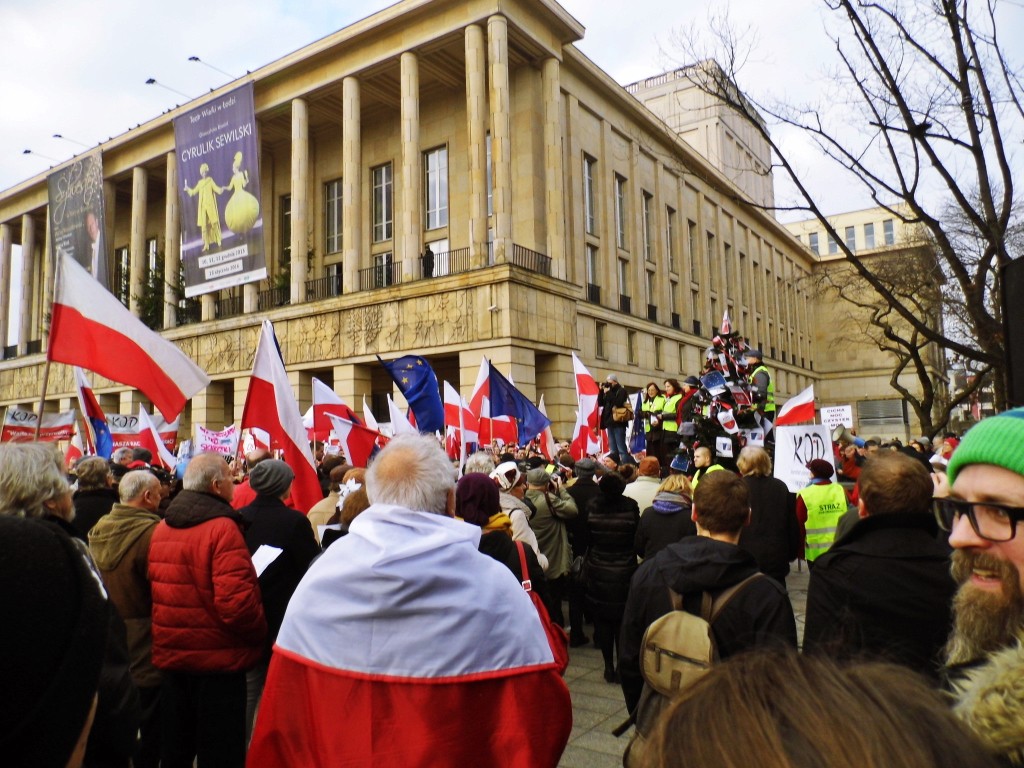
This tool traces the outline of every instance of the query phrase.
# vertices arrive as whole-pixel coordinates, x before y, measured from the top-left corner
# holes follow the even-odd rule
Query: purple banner
[[[258,139],[253,100],[253,86],[251,82],[174,119],[174,126],[178,169],[182,242],[181,254],[185,277],[185,295],[189,297],[260,280],[266,277],[260,192]]]
[[[51,263],[56,263],[57,254],[66,253],[91,273],[105,288],[109,288],[107,249],[105,241],[102,158],[98,150],[78,158],[69,165],[51,174],[47,178],[51,241],[50,255]]]

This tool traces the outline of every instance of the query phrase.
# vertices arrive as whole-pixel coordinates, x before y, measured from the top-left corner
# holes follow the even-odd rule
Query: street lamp
[[[70,138],[58,133],[54,133],[52,137],[73,143],[85,148],[89,150],[90,146],[75,139]]]
[[[177,90],[158,82],[155,78],[150,78],[145,81],[145,84],[150,85],[156,85],[178,95],[183,97],[188,100],[192,100],[190,99],[193,98]]]
[[[24,149],[22,155],[33,155],[44,159],[54,163],[61,162],[53,158],[34,151],[30,149]]]
[[[233,80],[237,79],[237,76],[231,74],[209,63],[204,61],[197,56],[190,56],[187,61],[200,63],[209,68],[221,74],[226,76],[230,79]]]

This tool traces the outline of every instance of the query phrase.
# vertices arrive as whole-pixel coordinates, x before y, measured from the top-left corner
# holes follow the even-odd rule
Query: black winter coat
[[[796,516],[796,498],[782,481],[772,477],[747,476],[743,478],[748,488],[752,514],[750,525],[742,530],[738,545],[754,556],[762,572],[774,578],[784,585],[789,571],[789,563],[798,557],[800,540],[799,523]]]
[[[702,536],[686,538],[665,548],[653,558],[645,560],[634,575],[622,624],[619,649],[619,673],[627,707],[632,712],[636,708],[643,686],[640,670],[641,645],[644,632],[653,621],[672,610],[669,588],[683,595],[683,608],[699,616],[703,592],[716,593],[745,579],[759,570],[752,555],[735,545]],[[735,594],[716,620],[712,630],[722,659],[751,648],[782,647],[797,648],[797,639],[794,612],[784,588],[772,579],[761,578],[752,582]]]
[[[615,422],[613,418],[613,408],[618,407],[624,407],[628,398],[625,388],[621,385],[617,385],[611,389],[600,389],[598,395],[598,404],[602,409],[601,414],[600,425],[602,429],[607,429],[611,427],[620,427],[625,428],[626,424]]]
[[[630,580],[637,567],[633,544],[639,520],[639,511],[635,500],[621,495],[614,498],[600,492],[588,505],[588,526],[590,545],[586,557],[585,574],[585,600],[593,616],[607,622],[616,623],[621,620],[629,591]]]
[[[939,657],[951,629],[951,603],[957,587],[949,571],[949,549],[936,538],[937,524],[930,514],[915,513],[876,514],[860,520],[847,535],[835,542],[831,549],[816,560],[809,581],[803,650],[824,652],[839,659],[863,656],[879,657],[909,667],[938,680]]]
[[[478,547],[479,551],[506,565],[518,581],[522,582],[521,564],[516,543],[504,531],[483,531]],[[543,571],[531,546],[524,544],[524,552],[527,563],[528,576],[531,582],[531,589],[538,594],[550,614],[555,606],[546,582]]]
[[[247,525],[244,535],[247,548],[252,555],[263,544],[284,550],[259,576],[259,581],[268,628],[266,649],[268,656],[280,628],[288,602],[310,563],[321,551],[307,516],[286,506],[280,499],[260,494],[253,502],[239,510]]]
[[[71,524],[84,540],[100,517],[109,513],[115,503],[119,501],[118,491],[112,488],[102,488],[75,492],[72,498],[75,511],[75,517]]]
[[[690,497],[670,492],[662,491],[656,494],[653,505],[642,512],[635,540],[635,551],[638,556],[645,559],[650,558],[666,547],[681,540],[685,537],[697,535],[696,524],[691,520],[692,504]]]
[[[587,513],[590,501],[601,494],[600,488],[593,478],[583,479],[579,478],[565,489],[575,502],[579,513],[576,518],[565,521],[574,558],[575,557],[584,555],[589,547],[589,531],[587,525]]]

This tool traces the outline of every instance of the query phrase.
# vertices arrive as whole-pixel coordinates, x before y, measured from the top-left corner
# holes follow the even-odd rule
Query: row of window
[[[876,248],[875,229],[875,223],[864,223],[863,228],[863,249],[868,250]],[[895,246],[894,220],[890,218],[882,221],[883,237],[883,246]],[[844,241],[847,248],[851,251],[858,250],[856,240],[856,226],[845,226],[844,233]],[[808,246],[813,253],[819,254],[819,234],[811,231],[808,235]],[[839,250],[838,245],[830,233],[827,238],[828,253],[832,255],[837,254]]]

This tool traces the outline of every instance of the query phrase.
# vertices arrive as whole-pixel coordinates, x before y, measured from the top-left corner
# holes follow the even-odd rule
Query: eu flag
[[[526,441],[533,439],[552,423],[549,418],[543,415],[538,408],[492,365],[489,365],[489,389],[490,413],[492,418],[497,415],[510,415],[517,419],[520,427],[519,432],[521,441],[527,436]]]
[[[444,432],[444,409],[435,372],[423,357],[415,355],[408,355],[386,363],[378,354],[378,359],[388,372],[406,399],[415,417],[417,426],[420,432]]]

